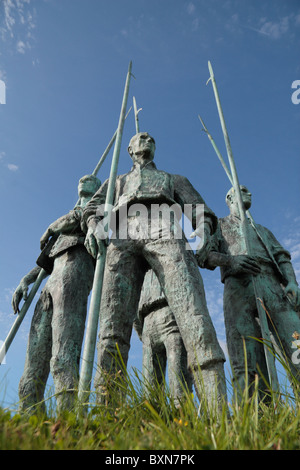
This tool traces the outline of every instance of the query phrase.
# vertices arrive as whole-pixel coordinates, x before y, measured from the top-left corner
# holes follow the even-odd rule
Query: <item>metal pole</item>
[[[96,176],[98,173],[108,154],[111,148],[115,141],[117,135],[118,129],[116,129],[116,130],[108,145],[102,155],[99,161],[92,174],[92,175]],[[125,121],[126,120],[132,108],[131,106],[125,117]]]
[[[227,152],[234,187],[241,219],[242,232],[246,247],[246,251],[250,256],[251,250],[248,234],[248,225],[245,208],[242,199],[241,191],[236,168],[233,156],[230,142],[221,105],[218,91],[212,67],[210,62],[208,62],[208,66],[210,74],[210,79],[212,83],[219,115]],[[264,341],[264,348],[268,372],[271,387],[276,391],[279,391],[279,386],[276,368],[275,366],[274,359],[266,343],[271,344],[271,339],[266,314],[262,307],[258,299],[262,298],[259,291],[259,277],[252,276],[252,281],[254,289],[261,330]]]
[[[92,173],[93,176],[97,176],[98,173],[100,169],[111,149],[116,139],[118,129],[117,128],[111,139],[105,150],[102,155],[93,172]],[[132,108],[133,107],[130,107],[125,117],[125,121],[126,120]],[[79,198],[75,206],[75,207],[79,204],[80,200]]]
[[[202,124],[203,128],[209,139],[220,161],[224,169],[227,176],[232,185],[233,185],[233,181],[232,176],[219,150],[216,145],[212,136],[209,132],[199,114],[198,117]]]
[[[43,269],[41,269],[36,280],[33,285],[26,301],[23,305],[14,322],[6,338],[1,347],[0,352],[0,363],[1,365],[9,348],[23,320],[31,304],[34,297],[42,282],[47,276],[47,272]]]
[[[42,268],[39,274],[33,285],[29,295],[23,305],[21,310],[18,314],[18,316],[12,326],[5,340],[2,344],[0,351],[0,366],[2,362],[25,316],[37,292],[43,280],[48,276],[47,272]],[[116,138],[118,129],[117,129],[114,134],[105,150],[102,155],[92,174],[92,175],[96,176],[100,168],[104,162]],[[131,110],[132,107],[131,106],[125,117],[125,121]],[[80,204],[79,203],[80,199],[79,198],[76,205]]]
[[[88,318],[81,370],[79,384],[79,392],[78,396],[80,404],[85,404],[89,394],[92,377],[93,365],[95,353],[98,324],[104,272],[106,257],[106,248],[104,248],[103,253],[97,256],[95,272]],[[111,167],[107,192],[104,210],[104,216],[107,217],[107,224],[105,228],[107,232],[107,240],[110,223],[111,215],[111,210],[114,200],[114,194],[120,150],[129,90],[130,79],[131,75],[132,62],[130,62],[127,75],[119,121]]]
[[[261,235],[255,224],[253,217],[248,209],[246,213],[250,221],[252,226],[261,242],[266,250],[281,280],[283,280],[284,276],[279,266],[272,253],[266,244]],[[202,118],[198,115],[199,119],[203,125],[203,129],[207,135],[226,173],[230,182],[233,187],[233,181],[232,176],[219,150],[216,145],[212,136],[205,125]],[[291,299],[285,293],[285,296],[289,303],[292,305]]]
[[[135,121],[136,133],[139,133],[139,122],[138,115],[139,113],[142,109],[143,108],[137,109],[136,101],[135,97],[133,97],[133,101],[134,111]]]

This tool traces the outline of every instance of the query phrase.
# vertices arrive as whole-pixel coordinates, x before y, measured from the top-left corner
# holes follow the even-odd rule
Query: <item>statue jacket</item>
[[[147,205],[156,203],[161,204],[166,203],[169,205],[178,204],[184,213],[184,205],[190,205],[191,209],[190,219],[195,230],[203,220],[198,218],[197,205],[203,205],[204,209],[203,214],[205,221],[211,225],[211,232],[214,232],[217,226],[217,217],[213,212],[205,203],[201,196],[192,185],[187,178],[179,175],[173,175],[157,169],[153,162],[150,162],[143,167],[136,163],[128,173],[117,177],[115,186],[113,211],[118,212],[123,207],[138,203]],[[83,217],[82,228],[86,232],[89,218],[94,216],[101,215],[99,211],[100,206],[104,207],[108,184],[108,180],[106,180],[85,207]]]
[[[144,317],[150,312],[163,307],[167,305],[167,301],[158,279],[153,270],[148,270],[145,276],[140,298],[138,310],[140,317]]]
[[[80,227],[82,212],[82,208],[77,207],[68,214],[69,215],[71,214],[77,221],[70,232],[65,233],[61,233],[57,236],[53,236],[49,241],[44,249],[40,254],[37,260],[37,265],[41,267],[46,270],[49,275],[52,272],[55,258],[61,255],[67,251],[73,249],[78,246],[84,245],[85,235],[82,231],[81,226]]]
[[[252,225],[249,220],[248,232],[250,248],[251,248],[251,256],[255,257],[261,267],[263,272],[280,276],[278,269],[281,263],[290,263],[291,257],[289,252],[283,248],[270,230],[263,226],[258,224]],[[230,214],[229,216],[219,219],[218,226],[216,231],[212,238],[212,251],[227,254],[233,256],[247,254],[245,241],[242,235],[241,222],[239,218]],[[231,267],[221,267],[221,280],[223,283],[228,276],[232,276]],[[208,261],[204,267],[214,270],[216,266],[210,266]],[[284,283],[283,278],[278,280]]]

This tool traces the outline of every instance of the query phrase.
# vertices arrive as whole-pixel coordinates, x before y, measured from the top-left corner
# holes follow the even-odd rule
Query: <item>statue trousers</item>
[[[155,309],[146,315],[144,319],[142,336],[143,348],[143,377],[147,386],[148,385],[155,387],[156,383],[163,384],[167,367],[168,368],[169,386],[171,396],[176,400],[184,396],[185,391],[192,391],[192,378],[187,366],[187,354],[181,336],[180,332],[171,309],[166,305]]]
[[[263,345],[260,341],[261,335],[255,296],[251,276],[245,275],[239,278],[231,276],[225,279],[224,294],[224,315],[228,350],[235,380],[242,386],[245,379],[245,368],[244,341],[246,346],[246,354],[249,383],[253,383],[256,373],[260,377],[268,378]],[[269,328],[274,340],[285,356],[295,377],[300,377],[300,353],[297,357],[297,349],[293,345],[294,340],[292,336],[295,331],[300,332],[300,320],[298,314],[293,309],[285,296],[278,280],[272,268],[267,266],[262,266],[262,273],[258,277],[263,303],[268,313]],[[261,379],[262,387],[265,382]]]
[[[160,282],[170,308],[173,313],[187,352],[189,367],[195,369],[209,367],[214,364],[221,364],[225,361],[224,354],[217,340],[216,333],[207,308],[203,283],[193,252],[187,248],[186,238],[177,239],[124,239],[113,238],[108,246],[100,313],[100,329],[98,345],[98,365],[95,378],[95,386],[105,383],[105,375],[103,371],[109,372],[116,371],[115,355],[117,351],[116,343],[126,366],[128,358],[133,323],[137,313],[140,295],[145,273],[149,267],[153,269]]]
[[[28,344],[24,371],[19,386],[19,395],[22,400],[21,405],[23,409],[35,404],[43,399],[46,384],[50,371],[52,376],[57,395],[57,403],[60,408],[68,408],[73,403],[73,399],[62,392],[69,389],[74,390],[77,386],[79,370],[79,365],[87,308],[88,296],[92,286],[94,271],[94,261],[82,245],[68,250],[55,259],[53,270],[46,284],[36,305],[31,325]]]

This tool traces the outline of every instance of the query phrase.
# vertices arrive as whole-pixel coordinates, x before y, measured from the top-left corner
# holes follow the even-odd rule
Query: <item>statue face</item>
[[[153,138],[146,132],[142,132],[135,135],[131,140],[129,146],[129,152],[133,161],[141,162],[146,160],[147,161],[151,161],[154,159],[155,147],[155,142]]]
[[[78,190],[78,194],[87,194],[93,196],[97,189],[98,189],[99,185],[97,185],[95,179],[87,177],[84,177],[79,180]]]
[[[248,210],[251,206],[252,199],[251,201],[251,199],[252,195],[248,189],[245,186],[241,186],[241,192],[242,200],[244,204],[245,209]]]
[[[241,185],[240,186],[242,200],[244,204],[245,209],[247,210],[251,207],[252,199],[252,195],[249,190],[245,186]],[[226,198],[226,202],[229,208],[234,210],[234,208],[238,207],[238,203],[237,199],[235,195],[235,191],[232,187],[231,189],[227,194]]]

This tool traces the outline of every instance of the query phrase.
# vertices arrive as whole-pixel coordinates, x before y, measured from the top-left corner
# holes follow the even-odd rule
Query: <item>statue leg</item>
[[[112,399],[112,391],[118,388],[116,385],[118,377],[122,380],[123,374],[119,353],[126,368],[133,324],[137,311],[140,294],[146,268],[136,249],[134,240],[112,240],[107,250],[106,264],[103,282],[103,287],[100,314],[100,328],[97,346],[98,355],[96,372],[94,382],[97,393],[97,403],[109,403]]]
[[[76,397],[79,377],[79,366],[87,309],[87,302],[92,283],[94,268],[92,260],[83,247],[75,247],[77,248],[69,251],[55,260],[54,270],[52,274],[52,282],[51,287],[53,302],[53,319],[52,323],[53,339],[52,356],[50,364],[52,377],[54,381],[58,412],[65,410],[72,410],[74,407],[74,401]]]
[[[174,398],[175,405],[180,406],[180,401],[184,398],[186,393],[192,391],[192,377],[190,371],[188,370],[187,357],[187,353],[178,327],[174,316],[169,307],[165,307],[162,309],[160,321],[164,317],[164,327],[163,331],[164,335],[164,343],[166,348],[168,365],[168,372],[170,392],[172,397]]]
[[[193,252],[186,249],[186,239],[178,240],[164,240],[148,241],[145,245],[144,253],[145,257],[157,276],[164,291],[168,304],[174,315],[186,349],[187,350],[189,367],[193,372],[195,379],[195,384],[200,400],[203,390],[198,387],[200,370],[210,374],[214,378],[206,381],[205,386],[205,391],[209,402],[212,407],[216,404],[221,406],[227,399],[224,365],[225,357],[217,339],[216,333],[207,308],[203,283]]]
[[[142,339],[143,345],[143,368],[142,368],[144,383],[146,391],[153,389],[164,384],[164,380],[166,371],[167,358],[166,354],[166,350],[162,340],[162,331],[158,327],[156,318],[161,316],[162,309],[158,309],[149,313],[144,319]]]
[[[233,374],[233,380],[238,400],[242,397],[244,392],[246,383],[248,383],[250,396],[253,394],[255,378],[258,375],[260,395],[262,400],[267,394],[265,381],[268,381],[268,374],[263,345],[259,340],[261,337],[261,332],[259,326],[254,290],[250,278],[239,279],[239,278],[230,277],[225,280],[224,297],[224,314],[226,334],[228,351]]]
[[[52,331],[51,327],[52,315],[52,300],[47,288],[47,283],[35,307],[30,330],[25,363],[25,367],[19,385],[20,410],[23,411],[32,407],[31,412],[35,411],[34,405],[40,403],[40,409],[45,412],[45,404],[43,401],[45,388],[49,374],[52,344]]]
[[[277,344],[290,369],[290,373],[300,384],[300,352],[295,344],[296,338],[292,337],[295,332],[300,333],[300,320],[299,315],[292,307],[288,300],[283,295],[282,290],[275,276],[268,276],[267,280],[264,284],[264,300],[266,308],[273,322],[269,321],[270,329]]]

